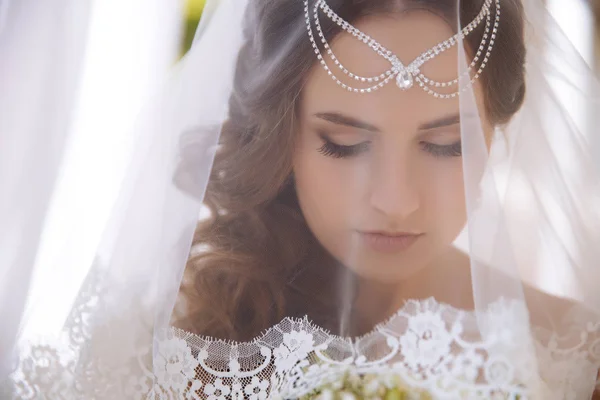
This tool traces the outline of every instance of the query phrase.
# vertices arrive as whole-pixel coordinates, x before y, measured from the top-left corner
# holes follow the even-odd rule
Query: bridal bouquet
[[[301,400],[432,400],[433,398],[430,394],[423,390],[409,387],[399,377],[391,375],[385,376],[378,374],[371,374],[359,375],[348,373],[342,379],[326,384],[307,395],[301,398]]]
[[[423,389],[411,387],[402,381],[400,377],[391,374],[387,375],[379,374],[370,374],[360,375],[348,373],[341,379],[323,385],[312,392],[300,398],[300,400],[433,400],[434,396],[429,392]],[[465,391],[467,392],[457,394],[457,399],[468,398],[475,398],[501,400],[520,400],[524,398],[519,394],[511,394],[498,390],[487,394],[479,392],[474,396],[473,392]]]

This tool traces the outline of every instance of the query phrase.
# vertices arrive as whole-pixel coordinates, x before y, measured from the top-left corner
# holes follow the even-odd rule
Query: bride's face
[[[322,245],[336,258],[364,278],[380,281],[391,282],[402,280],[430,263],[450,246],[462,229],[466,221],[458,98],[438,99],[417,87],[402,92],[393,81],[374,93],[350,93],[336,84],[317,63],[309,76],[303,91],[300,112],[300,129],[294,161],[294,174],[300,206],[310,228]],[[362,20],[354,25],[375,39],[407,64],[429,48],[451,37],[453,33],[448,24],[431,13],[416,11],[406,15],[394,17],[374,17]],[[349,71],[361,76],[376,76],[389,68],[389,63],[352,35],[342,34],[330,43],[333,53]],[[421,69],[428,77],[440,81],[451,81],[458,76],[456,48],[452,48],[425,64]],[[479,102],[482,98],[480,88],[476,84],[475,92]],[[331,62],[332,70],[343,76]]]

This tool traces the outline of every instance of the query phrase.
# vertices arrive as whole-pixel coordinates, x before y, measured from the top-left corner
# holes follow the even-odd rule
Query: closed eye
[[[428,142],[421,142],[422,149],[435,157],[458,157],[462,156],[462,144],[460,140],[456,142],[448,145],[439,145]]]
[[[369,150],[371,143],[370,141],[366,141],[358,143],[354,145],[343,145],[335,143],[328,138],[323,134],[319,134],[319,135],[323,141],[323,145],[318,149],[319,152],[326,156],[334,158],[349,158],[363,153]]]

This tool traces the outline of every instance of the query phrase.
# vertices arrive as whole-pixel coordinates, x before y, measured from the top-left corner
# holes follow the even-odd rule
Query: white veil
[[[0,3],[0,50],[3,60],[0,75],[3,91],[0,101],[0,117],[2,124],[0,131],[0,183],[3,189],[0,204],[0,218],[2,222],[0,276],[0,314],[4,322],[0,342],[2,356],[1,371],[6,372],[5,358],[9,354],[23,312],[32,274],[32,267],[40,241],[44,220],[68,137],[69,125],[73,117],[77,94],[77,81],[80,73],[88,24],[89,7],[81,3],[77,4],[67,1],[35,7],[31,1]],[[38,69],[48,58],[56,61],[57,68]],[[23,30],[30,23],[36,26],[36,30]],[[35,119],[27,119],[28,112],[40,117]]]
[[[455,33],[478,21],[464,36],[481,35],[487,21],[487,38],[497,42],[495,50],[485,46],[479,60],[491,64],[480,72],[484,87],[505,88],[493,80],[520,75],[517,67],[493,53],[510,54],[511,46],[501,39],[505,29],[520,30],[512,12],[523,7],[524,74],[522,87],[506,80],[507,91],[516,86],[508,105],[523,102],[513,113],[502,108],[506,103],[480,100],[470,64],[473,57],[456,57],[460,96],[443,99],[425,92],[453,93],[447,86],[430,82],[447,76],[412,77],[414,86],[406,91],[423,91],[423,98],[456,102],[459,114],[467,224],[456,244],[468,253],[468,273],[440,275],[424,296],[407,297],[397,310],[352,340],[353,295],[347,274],[315,275],[302,288],[301,306],[268,315],[276,320],[256,333],[244,330],[254,312],[252,299],[265,297],[276,306],[276,295],[257,291],[246,293],[237,284],[223,284],[234,266],[243,265],[245,245],[255,239],[273,253],[293,228],[273,231],[263,239],[260,230],[238,230],[234,222],[213,234],[225,236],[224,246],[232,264],[195,270],[187,259],[215,251],[196,230],[199,217],[204,221],[240,214],[240,225],[252,223],[250,203],[262,211],[270,207],[271,198],[244,180],[236,182],[234,164],[278,150],[267,146],[257,150],[248,144],[271,138],[253,136],[251,126],[260,126],[262,117],[282,110],[259,108],[259,100],[275,96],[284,103],[306,79],[281,69],[291,53],[312,47],[306,24],[313,28],[319,53],[307,62],[326,77],[317,60],[326,60],[335,78],[329,91],[347,89],[346,83],[367,84],[334,63],[320,40],[313,12],[317,11],[327,38],[338,32],[355,41],[320,5],[350,19],[361,1],[309,1],[306,10],[299,0],[209,0],[191,50],[173,70],[165,86],[149,101],[137,120],[129,167],[91,268],[63,330],[56,335],[26,336],[19,329],[44,214],[56,173],[57,162],[27,151],[44,136],[58,147],[68,128],[57,123],[49,136],[41,135],[46,113],[32,127],[23,102],[25,89],[39,90],[35,81],[29,87],[11,86],[0,95],[1,141],[11,146],[0,146],[0,184],[9,191],[0,201],[0,312],[7,324],[1,336],[3,366],[16,359],[0,388],[4,398],[159,399],[332,398],[334,391],[372,390],[373,397],[399,389],[429,394],[434,398],[587,398],[593,393],[600,364],[600,280],[598,239],[600,235],[598,171],[589,141],[593,119],[600,110],[598,81],[549,15],[542,0],[456,1],[423,1],[445,4]],[[240,297],[239,314],[222,316],[236,334],[210,337],[221,321],[206,325],[208,332],[183,329],[173,316],[182,289],[190,284],[209,300],[201,317]],[[0,32],[1,52],[16,61],[0,68],[0,82],[11,82],[15,72],[30,60],[14,58],[20,48],[10,27],[20,32],[16,17]],[[329,307],[334,320],[305,312],[304,303],[317,302],[329,290],[340,296]],[[454,42],[446,40],[430,53],[471,54],[470,43],[459,35]],[[344,93],[364,100],[355,100],[366,117],[380,115],[366,93]],[[250,125],[241,127],[237,152],[227,153],[230,125],[241,121]],[[281,165],[264,165],[256,174],[276,181],[285,171]],[[370,164],[355,171],[356,188],[364,187],[373,177]],[[38,167],[39,175],[23,176],[13,154],[30,154],[22,165]],[[399,88],[383,74],[377,95],[396,96]],[[285,274],[286,288],[300,286],[307,268]],[[490,133],[485,121],[490,111],[501,115]],[[209,273],[203,284],[188,280],[190,272]],[[419,112],[431,100],[421,100],[403,115]],[[223,206],[208,216],[202,201]],[[71,100],[58,115],[67,118],[73,106]],[[480,4],[475,13],[463,10],[464,4]],[[286,85],[276,91],[269,82],[279,79]],[[381,302],[366,311],[379,315]],[[347,259],[360,259],[352,246]],[[497,32],[492,32],[497,14],[501,15]],[[351,66],[364,55],[360,53],[347,62]],[[247,278],[239,270],[235,279]],[[248,335],[251,341],[234,341]],[[40,61],[51,56],[40,52]]]

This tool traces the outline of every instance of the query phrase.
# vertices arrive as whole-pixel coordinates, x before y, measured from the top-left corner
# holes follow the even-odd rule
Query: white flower
[[[292,351],[296,351],[303,352],[304,355],[300,358],[305,358],[307,354],[313,350],[314,343],[312,334],[305,331],[292,331],[289,333],[285,333],[283,339],[283,343]]]
[[[215,384],[207,384],[204,389],[205,394],[209,395],[208,400],[226,400],[227,396],[231,393],[231,388],[227,385],[223,384],[223,382],[221,378],[215,380]]]
[[[29,356],[23,360],[22,370],[25,376],[34,378],[29,382],[25,381],[34,385],[36,389],[32,389],[51,397],[60,393],[65,390],[64,386],[67,381],[72,365],[66,363],[60,358],[61,353],[66,354],[60,347],[52,345],[40,345],[32,346]]]
[[[503,298],[489,305],[489,310],[484,314],[482,314],[483,321],[482,322],[489,332],[494,332],[491,336],[496,341],[505,348],[509,348],[515,346],[524,342],[522,338],[530,336],[529,327],[529,316],[526,305],[522,302],[513,300],[511,301]]]
[[[293,332],[283,334],[283,343],[273,352],[275,359],[275,363],[277,371],[285,371],[290,369],[299,361],[306,358],[310,352],[314,350],[314,341],[312,336],[310,333],[303,331],[291,331]]]
[[[167,340],[160,341],[158,344],[158,351],[154,363],[155,373],[159,384],[166,389],[173,388],[181,391],[186,388],[189,380],[194,379],[195,373],[195,369],[200,363],[194,358],[185,340],[174,337]]]
[[[377,378],[376,376],[369,381],[367,383],[364,388],[364,390],[365,394],[370,395],[374,395],[378,393],[382,385]]]
[[[269,386],[269,382],[266,380],[260,380],[258,377],[254,376],[249,384],[245,388],[245,392],[249,397],[250,400],[263,400],[267,399],[267,390]]]
[[[485,377],[488,383],[497,386],[501,387],[508,384],[513,380],[514,374],[514,369],[512,365],[508,360],[501,356],[493,356],[486,362],[485,371]]]
[[[316,398],[316,400],[334,400],[335,397],[333,392],[331,390],[327,389],[324,389]]]
[[[458,378],[465,379],[470,382],[474,382],[479,374],[479,368],[483,365],[484,361],[483,356],[471,350],[465,350],[455,357],[452,362],[451,373]]]
[[[439,363],[443,357],[447,356],[450,352],[450,346],[453,340],[447,329],[445,324],[440,315],[428,311],[410,318],[407,331],[400,339],[401,352],[405,359],[405,364],[417,371],[420,367],[425,368],[429,368]]]
[[[353,393],[344,391],[345,392],[340,393],[340,399],[343,400],[356,400],[356,396]]]

